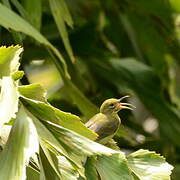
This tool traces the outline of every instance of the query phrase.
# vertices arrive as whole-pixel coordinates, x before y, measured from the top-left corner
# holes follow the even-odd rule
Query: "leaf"
[[[64,127],[74,131],[84,136],[93,140],[95,140],[97,136],[97,134],[90,130],[82,123],[80,118],[78,116],[72,115],[74,114],[64,112],[56,108],[55,108],[49,104],[43,102],[25,98],[21,98],[21,101],[25,104],[29,111],[35,115],[35,116],[44,121],[50,121],[54,123],[58,124]],[[34,94],[34,98],[36,95],[37,94]]]
[[[29,85],[19,86],[18,89],[21,95],[22,95],[28,98],[41,101],[44,102],[46,102],[46,98],[45,98],[47,93],[45,89],[39,84],[31,84]]]
[[[78,171],[76,171],[70,162],[63,156],[57,156],[58,161],[59,169],[61,173],[62,177],[63,180],[78,180],[79,175]]]
[[[12,74],[12,76],[13,80],[16,81],[22,78],[24,74],[24,71],[18,71]]]
[[[141,149],[127,156],[127,158],[128,164],[130,168],[135,174],[137,176],[141,179],[146,179],[157,180],[161,179],[162,180],[170,180],[170,177],[171,171],[173,168],[172,166],[167,163],[163,157],[156,153],[151,151]]]
[[[26,170],[27,180],[33,180],[31,179],[35,180],[39,180],[40,176],[40,173],[36,170],[33,168],[29,166],[28,166]]]
[[[0,179],[2,180],[6,179],[7,180],[25,180],[26,178],[26,165],[28,164],[29,160],[29,159],[34,153],[38,152],[39,143],[38,140],[36,129],[33,123],[31,118],[27,115],[22,106],[21,107],[17,115],[16,121],[15,122],[12,128],[8,141],[0,155],[0,172],[1,176]]]
[[[18,15],[9,9],[5,6],[0,3],[0,25],[8,29],[10,28],[16,31],[25,33],[25,34],[30,36],[32,37],[39,42],[43,44],[52,50],[52,51],[58,58],[62,64],[64,69],[65,74],[68,78],[69,76],[67,70],[67,66],[63,57],[57,49],[37,30],[31,25],[26,21]]]
[[[32,119],[37,131],[38,135],[41,141],[42,139],[48,146],[52,146],[54,148],[60,153],[68,157],[68,153],[66,151],[63,147],[57,140],[49,130],[34,116],[29,112],[26,110],[28,113],[28,114],[31,118]]]
[[[70,113],[64,112],[54,108],[55,110],[56,116],[60,117],[59,118],[59,123],[61,126],[76,132],[81,135],[86,137],[92,140],[95,140],[96,139],[98,135],[94,132],[87,128],[86,127],[81,121],[81,119],[77,116]]]
[[[1,86],[0,103],[0,111],[1,117],[0,126],[4,125],[3,124],[8,122],[11,118],[15,118],[16,116],[15,114],[18,110],[18,102],[19,94],[17,90],[16,84],[14,82],[11,77],[3,77],[2,81],[0,82],[2,83]]]
[[[40,149],[40,179],[52,180],[53,179],[57,180],[60,179],[60,178],[54,170],[53,165],[52,167],[52,162],[50,165],[50,161],[49,163],[48,158],[42,149]]]
[[[178,13],[180,12],[180,2],[177,0],[170,0],[169,3],[170,1],[171,6],[173,9],[174,10]]]
[[[2,78],[2,76],[9,76],[14,73],[17,72],[20,64],[19,63],[19,58],[21,57],[19,57],[23,50],[21,47],[17,45],[18,46],[10,46],[8,47],[4,46],[0,47],[0,70],[1,68],[0,74],[0,78]]]
[[[1,129],[3,125],[11,120],[11,118],[15,118],[16,116],[16,114],[15,114],[18,110],[18,101],[19,95],[16,83],[13,80],[10,76],[5,76],[2,78],[1,85],[0,103],[0,127]]]
[[[29,19],[29,13],[28,15],[24,8],[18,0],[11,0],[12,3],[16,8],[23,18],[27,20]]]
[[[67,7],[64,1],[65,0],[49,0],[49,2],[52,14],[54,18],[60,34],[64,44],[67,52],[72,62],[76,61],[75,60],[74,55],[73,57],[73,52],[69,41],[68,34],[65,23],[65,21],[70,25],[72,26],[73,22]]]
[[[8,122],[11,118],[15,118],[16,116],[15,114],[18,110],[18,101],[19,95],[17,87],[17,85],[14,81],[11,76],[12,75],[17,72],[20,64],[19,63],[19,57],[23,49],[19,46],[11,46],[6,48],[5,46],[1,47],[0,48],[0,66],[1,72],[0,70],[1,85],[0,104],[0,115],[1,113],[0,122],[0,128],[1,128],[3,124]]]
[[[41,27],[42,10],[42,0],[30,0],[32,1],[27,0],[23,0],[23,2],[22,2],[24,7],[28,13],[30,21],[36,29],[40,31]]]
[[[54,162],[52,156],[51,158],[51,153],[46,147],[45,142],[41,141],[40,140],[41,144],[40,142],[42,150],[44,155],[45,155],[47,160],[49,163],[48,163],[54,171],[59,178],[61,178],[61,177],[58,167],[58,163],[56,163]]]
[[[47,121],[44,121],[43,123],[54,135],[58,140],[60,142],[65,145],[64,146],[64,147],[67,146],[69,150],[69,152],[73,152],[79,155],[85,155],[89,156],[94,155],[101,155],[103,154],[108,156],[114,153],[116,153],[117,152],[104,146],[100,144],[94,142],[72,131],[55,124]]]
[[[86,161],[85,168],[85,173],[87,180],[98,180],[98,176],[99,176],[96,169],[95,164],[96,166],[96,157],[88,157]]]
[[[10,6],[9,0],[2,0],[2,3],[8,7],[10,8],[11,4]]]
[[[117,153],[119,154],[114,154],[111,156],[99,156],[97,160],[96,167],[99,174],[102,180],[110,180],[108,179],[115,180],[133,180],[133,177],[131,176],[131,172],[128,167],[127,162],[127,161],[124,154],[121,152]]]

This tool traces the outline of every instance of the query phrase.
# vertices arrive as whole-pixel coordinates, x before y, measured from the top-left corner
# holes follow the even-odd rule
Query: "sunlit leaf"
[[[0,103],[0,126],[1,128],[3,124],[8,122],[11,118],[15,118],[16,116],[16,114],[15,114],[18,110],[18,102],[19,94],[17,89],[17,85],[16,84],[10,76],[5,76],[7,77],[3,77],[1,82],[1,86]]]
[[[38,152],[39,143],[38,140],[36,129],[33,123],[31,118],[27,115],[22,105],[17,115],[17,116],[16,120],[12,128],[7,144],[6,144],[4,149],[0,155],[0,175],[1,173],[0,179],[12,180],[25,180],[26,176],[26,165],[28,164],[29,160],[29,159],[34,153]]]
[[[41,166],[40,171],[40,179],[44,179],[49,180],[53,179],[57,180],[60,179],[60,178],[54,170],[53,166],[52,165],[48,160],[47,156],[46,155],[42,149],[40,149],[40,168]]]
[[[9,76],[17,71],[18,71],[19,65],[20,65],[19,62],[19,58],[21,57],[19,57],[23,50],[20,46],[13,46],[7,47],[3,46],[1,47],[0,48],[0,70],[1,68],[0,74],[0,78],[2,78],[2,76]]]
[[[39,138],[48,144],[52,146],[60,153],[66,156],[68,156],[68,155],[64,148],[63,147],[57,140],[49,130],[39,121],[36,117],[29,113],[29,117],[30,115],[32,119],[34,123],[34,124],[36,127]]]
[[[108,179],[115,180],[133,180],[133,177],[131,175],[131,170],[130,172],[129,168],[127,164],[127,161],[124,154],[121,152],[117,153],[119,154],[115,154],[113,155],[108,157],[106,156],[101,156],[97,158],[97,162],[96,167],[99,174],[102,180],[110,180]]]
[[[12,74],[17,73],[19,66],[19,56],[22,51],[22,48],[19,46],[11,46],[6,48],[5,46],[1,47],[0,48],[0,66],[1,72],[0,70],[1,85],[0,104],[0,115],[1,113],[0,120],[0,126],[1,128],[3,124],[8,122],[11,118],[15,118],[16,116],[15,114],[18,110],[18,99],[19,95],[17,87],[17,83],[15,82],[14,81],[11,76]]]
[[[170,180],[170,177],[171,171],[173,168],[172,166],[167,163],[163,157],[156,153],[151,151],[141,149],[127,156],[128,164],[130,168],[135,174],[137,176],[141,179],[146,179],[157,180],[161,179],[162,180]]]
[[[12,74],[12,76],[13,80],[16,81],[22,78],[24,74],[24,71],[18,71]]]
[[[99,155],[103,154],[108,156],[114,153],[116,153],[117,152],[100,144],[94,142],[72,131],[55,124],[52,124],[54,123],[44,121],[43,124],[53,133],[56,138],[57,139],[66,146],[73,152],[80,155],[89,155],[87,156],[95,155]]]
[[[70,162],[63,156],[57,156],[58,161],[59,169],[61,173],[62,177],[63,180],[78,180],[79,174],[78,175],[78,171],[75,170]]]
[[[84,136],[93,140],[95,140],[97,136],[97,134],[88,129],[81,121],[79,117],[70,113],[68,113],[58,110],[60,109],[55,108],[49,104],[39,101],[23,98],[22,100],[26,105],[30,112],[32,113],[40,119],[46,121],[51,121],[64,127],[74,131]],[[34,97],[37,95],[33,94],[35,95]]]
[[[46,92],[44,88],[39,84],[30,84],[32,85],[19,86],[18,89],[21,95],[22,95],[28,98],[41,101],[44,102],[46,102]]]
[[[60,173],[58,169],[58,163],[56,162],[57,163],[54,162],[52,156],[51,158],[51,153],[47,148],[45,145],[45,142],[41,141],[41,144],[40,142],[42,150],[44,154],[45,155],[47,160],[49,163],[51,167],[55,172],[58,177],[60,178],[61,177]]]

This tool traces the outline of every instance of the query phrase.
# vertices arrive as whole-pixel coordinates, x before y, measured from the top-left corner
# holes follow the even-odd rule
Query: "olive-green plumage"
[[[121,103],[121,100],[129,96],[124,96],[123,98],[117,99],[112,98],[105,101],[103,103],[100,108],[100,113],[97,114],[90,119],[85,125],[90,129],[95,132],[99,135],[96,141],[100,142],[98,143],[106,144],[114,135],[118,129],[121,123],[121,121],[117,113],[118,113],[119,110],[124,109],[132,109],[132,105],[128,103]],[[131,107],[125,106],[127,105],[131,106]]]

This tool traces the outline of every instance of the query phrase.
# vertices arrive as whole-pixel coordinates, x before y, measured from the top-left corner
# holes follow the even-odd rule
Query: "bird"
[[[136,107],[129,103],[126,103],[120,102],[124,99],[130,96],[127,95],[125,96],[124,96],[119,99],[111,98],[104,101],[100,107],[100,112],[92,117],[89,121],[85,123],[85,126],[96,133],[98,136],[96,140],[96,142],[103,144],[104,144],[108,143],[109,139],[110,141],[116,133],[119,128],[121,121],[120,117],[118,116],[118,112],[123,109],[127,109],[132,110]]]

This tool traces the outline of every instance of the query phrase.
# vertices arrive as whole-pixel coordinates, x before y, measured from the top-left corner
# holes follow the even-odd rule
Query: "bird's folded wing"
[[[110,121],[107,117],[107,116],[101,113],[97,114],[93,117],[85,124],[87,128],[88,128],[95,132],[99,135],[96,141],[98,141],[104,138],[113,134],[117,129],[117,124]]]

